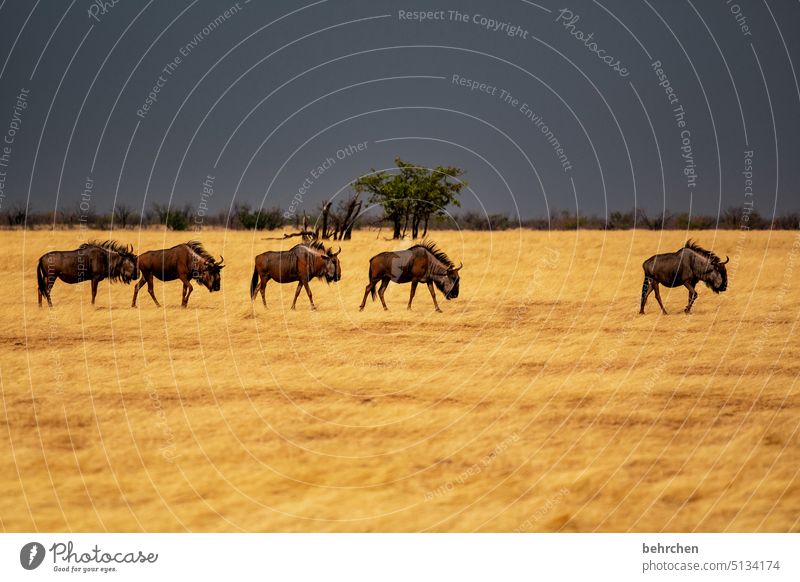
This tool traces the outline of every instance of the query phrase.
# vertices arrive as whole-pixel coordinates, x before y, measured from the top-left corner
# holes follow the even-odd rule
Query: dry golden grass
[[[161,310],[143,292],[138,309],[129,308],[133,287],[101,283],[97,306],[90,306],[90,286],[55,283],[53,311],[36,307],[35,263],[46,250],[74,248],[86,238],[107,238],[106,232],[0,232],[2,287],[0,522],[4,530],[245,531],[796,531],[800,530],[798,339],[800,244],[797,233],[700,232],[699,243],[731,256],[729,292],[718,296],[702,285],[693,316],[682,314],[687,296],[683,289],[663,293],[670,316],[661,316],[652,296],[646,316],[637,316],[643,260],[654,253],[676,250],[685,240],[682,232],[435,233],[435,238],[454,260],[465,262],[460,297],[435,314],[427,290],[420,288],[412,313],[405,310],[409,286],[389,286],[387,314],[372,302],[359,314],[369,256],[398,246],[364,231],[342,245],[343,280],[338,284],[311,283],[319,310],[311,313],[304,293],[295,312],[288,311],[294,286],[269,284],[267,310],[247,297],[254,254],[292,244],[261,240],[262,234],[216,231],[199,233],[209,251],[227,257],[221,294],[197,287],[187,310],[180,309],[180,283],[156,284]],[[186,241],[188,234],[145,231],[114,234],[142,251]]]

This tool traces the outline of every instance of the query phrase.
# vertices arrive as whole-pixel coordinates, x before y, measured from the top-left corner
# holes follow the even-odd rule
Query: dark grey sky
[[[800,93],[794,66],[800,66],[800,4],[795,1],[602,1],[405,2],[334,0],[312,2],[117,1],[116,5],[88,2],[0,0],[0,139],[13,141],[0,154],[0,199],[4,208],[29,201],[36,210],[76,208],[90,178],[92,205],[104,212],[116,202],[141,207],[157,201],[199,207],[208,175],[213,177],[213,196],[205,197],[211,210],[227,209],[232,201],[286,208],[305,181],[307,188],[296,209],[312,211],[325,197],[348,194],[347,184],[362,173],[391,166],[395,155],[428,166],[451,163],[466,170],[465,208],[529,217],[568,208],[596,214],[636,207],[707,213],[752,201],[762,214],[800,209]],[[752,197],[745,190],[745,152],[752,151]],[[438,11],[435,20],[411,21],[406,14],[418,10]],[[453,83],[453,75],[488,85],[486,92]],[[157,100],[144,112],[149,93],[159,84]],[[678,101],[668,102],[667,82]],[[16,99],[22,90],[26,106],[23,110]],[[362,150],[340,151],[361,142]],[[661,61],[661,79],[652,63]]]

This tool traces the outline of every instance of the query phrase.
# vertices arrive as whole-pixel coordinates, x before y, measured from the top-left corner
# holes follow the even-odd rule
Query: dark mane
[[[436,259],[437,259],[449,268],[455,268],[454,264],[444,252],[436,246],[435,242],[424,239],[422,243],[412,246],[409,250],[417,248],[422,248],[433,254]]]
[[[192,240],[185,243],[183,243],[196,253],[202,258],[212,264],[216,264],[216,261],[212,255],[206,251],[200,242],[195,240]]]
[[[685,247],[707,258],[710,262],[715,264],[721,262],[720,258],[712,252],[708,250],[701,247],[691,239],[690,239],[685,243]]]
[[[80,245],[79,249],[86,249],[92,247],[103,248],[101,249],[109,250],[122,255],[131,255],[132,253],[128,247],[114,240],[108,240],[104,241],[89,241]]]
[[[84,250],[94,248],[112,252],[118,256],[109,255],[107,261],[108,274],[106,278],[111,284],[122,280],[128,284],[129,280],[123,278],[120,268],[125,259],[129,259],[135,262],[136,258],[128,246],[123,245],[114,240],[98,241],[93,240],[80,245],[79,250]]]
[[[324,244],[318,240],[307,242],[308,243],[302,243],[296,246],[303,246],[320,251],[325,253],[326,251]]]

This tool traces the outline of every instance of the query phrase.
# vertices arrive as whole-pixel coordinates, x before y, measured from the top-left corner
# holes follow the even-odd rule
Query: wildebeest
[[[341,268],[338,256],[341,251],[341,246],[335,254],[331,248],[326,249],[323,243],[316,241],[308,243],[301,243],[286,251],[268,251],[261,254],[256,257],[250,288],[251,300],[255,300],[257,294],[260,290],[263,304],[266,308],[265,290],[268,280],[274,280],[279,283],[298,282],[291,308],[293,311],[300,292],[303,286],[307,293],[312,309],[316,309],[308,283],[311,278],[324,278],[328,282],[341,280]]]
[[[221,270],[224,266],[222,256],[218,262],[208,253],[198,241],[191,241],[166,249],[146,252],[139,255],[138,265],[141,273],[141,278],[135,288],[131,307],[136,307],[136,302],[139,290],[147,283],[148,291],[156,305],[161,307],[155,296],[153,286],[153,276],[163,281],[181,280],[183,284],[181,307],[187,307],[189,297],[193,291],[192,280],[199,282],[211,292],[219,291],[221,287]]]
[[[369,293],[375,301],[375,287],[379,280],[381,285],[378,291],[384,310],[388,310],[384,297],[385,291],[390,281],[397,283],[411,282],[410,296],[407,309],[411,307],[418,283],[426,283],[431,294],[436,311],[441,312],[435,295],[434,284],[444,295],[446,300],[458,298],[460,279],[459,272],[463,264],[458,267],[431,241],[425,241],[421,244],[415,245],[406,250],[380,253],[370,259],[369,282],[366,287],[360,310],[364,309]]]
[[[667,313],[661,300],[658,285],[661,284],[671,288],[683,285],[688,289],[689,295],[688,303],[684,311],[689,314],[693,304],[697,297],[695,286],[702,280],[713,292],[718,293],[725,291],[727,287],[727,274],[725,265],[729,262],[728,256],[724,262],[712,252],[702,248],[689,239],[684,247],[673,253],[658,254],[648,259],[643,263],[644,277],[641,298],[640,314],[644,314],[644,308],[650,292],[655,291],[655,295],[663,313]]]
[[[37,266],[38,296],[38,305],[42,306],[42,296],[46,297],[49,306],[52,307],[51,290],[57,278],[71,284],[91,281],[92,297],[92,304],[95,304],[98,284],[101,280],[108,279],[112,282],[120,280],[127,284],[138,277],[137,259],[132,246],[124,246],[112,240],[101,242],[92,241],[81,245],[78,249],[70,251],[51,251],[40,257]]]

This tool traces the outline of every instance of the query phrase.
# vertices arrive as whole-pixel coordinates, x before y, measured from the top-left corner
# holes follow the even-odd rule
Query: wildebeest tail
[[[252,275],[250,290],[251,300],[254,300],[256,296],[258,283],[258,270],[254,267],[253,277]]]
[[[46,288],[45,275],[45,271],[43,263],[44,259],[43,257],[39,259],[37,267],[37,271],[38,291],[40,295],[46,296],[47,293]]]

